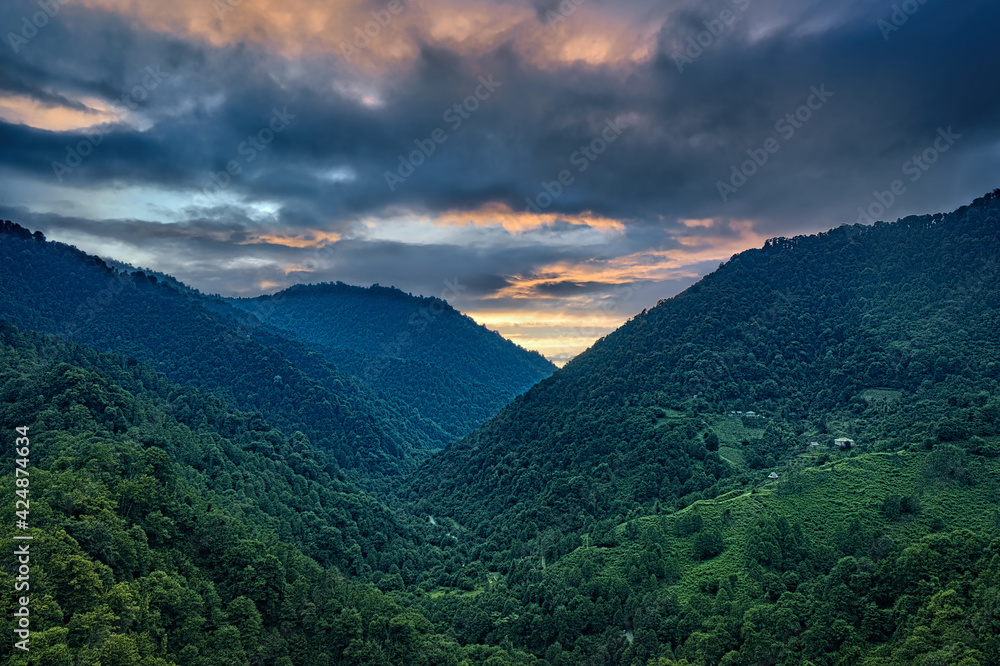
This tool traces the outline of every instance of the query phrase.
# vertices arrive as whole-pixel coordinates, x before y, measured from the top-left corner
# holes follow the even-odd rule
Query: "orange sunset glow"
[[[541,23],[530,7],[483,1],[457,3],[449,0],[398,0],[390,9],[389,2],[365,4],[340,0],[319,5],[311,0],[218,0],[211,2],[180,0],[166,4],[140,3],[129,0],[80,0],[85,7],[118,13],[151,30],[202,41],[216,48],[249,42],[287,57],[335,55],[365,71],[404,66],[418,55],[420,42],[431,42],[471,56],[487,53],[503,44],[512,44],[517,52],[537,66],[566,65],[581,62],[593,67],[647,61],[655,51],[655,32],[646,29],[637,41],[634,25],[620,13],[608,11],[592,0],[568,4],[575,9],[564,14],[556,10]],[[364,32],[367,26],[369,38],[359,37],[355,27]],[[384,31],[390,39],[375,39]]]
[[[164,4],[131,0],[72,0],[39,17],[35,0],[14,0],[0,8],[7,59],[0,80],[0,212],[87,252],[168,274],[196,288],[226,296],[272,294],[301,283],[377,284],[441,299],[512,340],[562,364],[635,314],[679,293],[734,255],[772,239],[945,208],[987,189],[995,155],[988,113],[949,104],[956,81],[945,57],[912,69],[945,78],[936,83],[889,76],[879,62],[897,48],[900,60],[926,61],[918,21],[883,34],[875,7],[775,0],[723,0],[719,3],[572,0],[178,0]],[[886,191],[941,135],[955,138],[937,162],[967,160],[961,187],[937,179],[946,171],[927,164],[887,205]]]

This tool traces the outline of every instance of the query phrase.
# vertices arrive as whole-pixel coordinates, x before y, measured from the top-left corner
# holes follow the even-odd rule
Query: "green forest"
[[[513,399],[556,369],[537,352],[528,352],[473,321],[439,298],[417,298],[398,290],[377,285],[367,288],[338,284],[297,285],[276,294],[250,299],[228,299],[228,302],[255,315],[259,319],[322,349],[326,359],[366,381],[382,395],[396,396],[440,427],[451,440],[470,433]]]
[[[207,296],[139,271],[125,271],[7,221],[0,234],[0,448],[6,460],[0,484],[7,498],[30,487],[31,611],[31,653],[2,644],[0,664],[123,666],[501,665],[570,666],[846,665],[989,666],[1000,662],[1000,189],[950,213],[838,228],[818,235],[776,239],[732,258],[691,288],[637,315],[560,369],[479,326],[438,299],[421,299],[390,288],[318,284],[248,301]],[[31,442],[27,477],[14,474],[19,426]],[[8,554],[0,568],[0,586],[13,591],[18,563]],[[2,613],[8,636],[15,636],[16,594],[7,593]],[[5,525],[18,521],[13,500],[0,504]],[[13,527],[2,536],[4,553],[18,548]]]
[[[434,299],[418,299],[391,289],[355,290],[369,295],[362,302],[370,329],[394,320],[396,329],[385,331],[388,342],[365,348],[357,339],[370,337],[361,321],[354,327],[362,331],[333,347],[330,335],[349,328],[341,323],[345,316],[359,318],[358,294],[318,289],[329,333],[309,321],[301,325],[316,334],[307,338],[273,326],[222,299],[204,295],[140,271],[118,271],[99,259],[9,223],[0,238],[0,316],[21,328],[56,334],[100,350],[122,354],[128,363],[146,363],[178,383],[194,386],[221,397],[238,410],[259,411],[286,433],[302,431],[359,482],[372,486],[412,469],[422,456],[473,430],[505,404],[556,369],[536,353],[521,349]],[[456,359],[437,373],[427,365],[441,347],[457,348]],[[430,316],[429,326],[408,325],[413,316],[421,324]],[[301,322],[289,314],[289,327]],[[399,344],[401,332],[407,333],[406,344]],[[274,308],[256,308],[263,315]]]

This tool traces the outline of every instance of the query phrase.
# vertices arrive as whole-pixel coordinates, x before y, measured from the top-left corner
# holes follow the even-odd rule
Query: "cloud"
[[[481,56],[506,47],[538,66],[574,64],[604,65],[649,60],[655,53],[655,30],[643,29],[627,6],[609,12],[593,0],[568,0],[542,15],[526,6],[510,2],[492,2],[488,0],[393,0],[363,2],[298,0],[180,0],[167,4],[136,3],[129,0],[78,0],[83,6],[125,17],[151,31],[198,41],[218,49],[247,43],[289,59],[330,54],[351,67],[368,73],[413,65],[427,44],[457,52],[467,57]]]
[[[460,227],[470,225],[482,227],[487,226],[499,226],[511,233],[518,233],[550,226],[561,223],[573,226],[585,226],[605,232],[620,233],[625,230],[625,225],[621,221],[594,215],[587,210],[578,215],[562,215],[554,213],[533,213],[529,211],[514,211],[508,205],[501,203],[488,203],[475,210],[450,210],[437,213],[434,217],[434,223],[440,225],[452,225]]]
[[[1000,8],[994,2],[926,3],[886,39],[877,22],[891,18],[892,4],[878,0],[838,3],[821,0],[534,1],[490,0],[403,0],[393,15],[388,0],[318,2],[311,0],[235,0],[220,14],[212,0],[142,3],[126,0],[74,0],[16,52],[6,42],[0,49],[0,205],[6,216],[97,253],[117,253],[220,294],[275,290],[296,281],[377,282],[436,296],[444,280],[459,278],[470,285],[460,307],[481,314],[500,306],[524,316],[582,317],[598,308],[603,328],[675,292],[731,254],[775,236],[819,231],[858,220],[858,210],[902,175],[903,165],[948,127],[962,137],[884,215],[890,218],[954,208],[995,187],[1000,161],[1000,93],[982,77],[1000,66],[993,30]],[[774,138],[781,145],[726,202],[717,186]],[[444,139],[393,192],[384,176],[440,129]],[[788,136],[777,124],[807,103],[812,86],[826,86],[834,95]],[[33,0],[11,0],[0,7],[2,35],[39,9]],[[608,321],[600,309],[615,290],[628,287],[634,293]],[[543,345],[545,335],[563,335],[541,327],[504,329]],[[502,83],[469,110],[481,76]],[[102,138],[75,167],[68,165],[96,130]],[[595,142],[611,121],[624,127],[614,142]],[[702,49],[681,69],[676,62],[693,41]],[[165,76],[138,96],[151,67]],[[585,337],[567,332],[558,353],[565,351]],[[269,128],[276,111],[289,120],[279,133]],[[547,207],[530,205],[563,182]],[[719,31],[724,9],[739,17]]]
[[[0,95],[0,121],[45,130],[62,131],[88,129],[103,123],[114,122],[121,116],[99,102],[94,103],[94,107],[79,105],[59,105],[47,104],[37,99],[22,95]]]
[[[294,236],[288,236],[269,234],[254,235],[243,244],[263,244],[278,245],[296,248],[322,248],[340,240],[341,234],[319,231],[314,231]]]
[[[510,299],[559,299],[571,294],[593,289],[597,285],[626,285],[643,281],[662,282],[698,276],[690,267],[699,264],[727,259],[736,253],[762,244],[767,239],[755,231],[752,221],[731,221],[726,225],[718,225],[715,221],[701,220],[691,228],[708,230],[702,233],[675,233],[668,243],[674,247],[664,247],[617,256],[589,258],[583,261],[564,261],[539,267],[530,274],[510,276],[507,286],[497,291],[492,297]],[[684,220],[685,227],[692,221]]]

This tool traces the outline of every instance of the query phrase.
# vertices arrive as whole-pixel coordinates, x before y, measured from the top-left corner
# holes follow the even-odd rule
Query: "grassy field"
[[[746,469],[746,464],[744,456],[741,450],[738,448],[730,446],[720,445],[719,454],[721,458],[740,470]]]
[[[654,417],[656,425],[661,425],[668,422],[687,419],[688,416],[685,412],[661,406],[654,409]]]
[[[759,428],[746,427],[739,417],[731,416],[717,416],[711,424],[711,428],[720,439],[720,444],[724,446],[737,447],[744,440],[751,440],[758,439],[763,436],[765,423],[764,419],[760,419],[761,424]]]
[[[896,544],[903,546],[933,531],[958,529],[985,530],[998,528],[997,502],[1000,498],[1000,461],[979,459],[974,463],[976,480],[970,487],[929,478],[926,473],[927,453],[901,452],[837,456],[825,465],[780,470],[783,477],[751,491],[734,491],[713,500],[700,501],[674,514],[638,518],[618,527],[621,546],[604,549],[579,549],[553,566],[579,566],[581,556],[591,560],[601,576],[622,576],[651,540],[659,544],[667,557],[675,563],[681,576],[675,588],[682,600],[701,589],[704,584],[734,575],[745,580],[745,564],[741,547],[753,537],[752,529],[761,515],[785,516],[792,524],[798,523],[812,543],[832,545],[854,516],[867,528],[881,531]],[[687,512],[699,512],[706,529],[720,528],[727,544],[723,553],[707,561],[697,561],[692,555],[694,536],[677,537],[677,525]],[[920,512],[891,522],[882,513],[882,502],[890,495],[919,497]],[[727,456],[739,454],[731,447],[725,447]],[[813,458],[806,453],[800,464],[805,465]]]

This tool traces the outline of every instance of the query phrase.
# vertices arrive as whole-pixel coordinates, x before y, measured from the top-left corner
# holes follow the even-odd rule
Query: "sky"
[[[4,0],[0,10],[0,216],[97,255],[170,274],[206,293],[248,296],[278,291],[295,283],[379,284],[446,300],[481,323],[561,364],[640,311],[680,292],[736,253],[773,238],[954,209],[1000,186],[999,2],[983,0],[709,0],[351,0]]]

